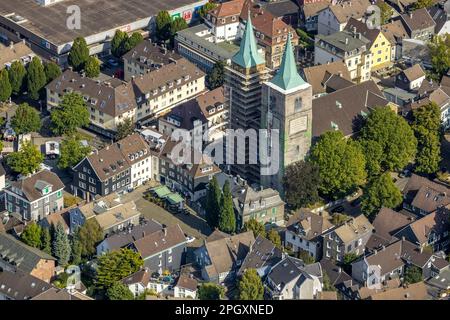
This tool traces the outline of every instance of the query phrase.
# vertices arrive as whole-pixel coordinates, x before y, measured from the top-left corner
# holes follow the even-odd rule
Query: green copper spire
[[[284,90],[288,90],[307,84],[300,76],[297,70],[293,49],[291,42],[291,36],[289,33],[281,65],[275,76],[274,76],[270,82],[280,88]]]
[[[247,68],[253,67],[260,64],[264,64],[265,60],[260,56],[257,50],[257,46],[256,41],[254,37],[252,24],[251,22],[250,11],[249,13],[247,22],[245,28],[244,34],[240,44],[240,48],[238,52],[232,57],[232,62],[236,63],[242,67]]]

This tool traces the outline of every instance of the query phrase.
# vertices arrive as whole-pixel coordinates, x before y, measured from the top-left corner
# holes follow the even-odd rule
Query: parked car
[[[361,197],[358,198],[354,200],[350,203],[352,207],[356,207],[361,204]]]
[[[116,60],[111,58],[112,59],[108,59],[107,62],[107,66],[112,67],[110,68],[115,68],[119,66],[119,64]]]
[[[341,213],[345,211],[345,209],[342,205],[340,206],[335,207],[337,208],[332,209],[332,211],[330,212],[335,213]]]

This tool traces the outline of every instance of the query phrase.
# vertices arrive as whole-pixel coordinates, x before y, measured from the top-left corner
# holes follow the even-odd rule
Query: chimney
[[[11,50],[14,49],[14,43],[11,41],[10,40],[9,47]]]
[[[348,38],[345,38],[345,44],[348,45]]]
[[[163,230],[164,234],[164,236],[167,236],[167,230],[165,227]]]
[[[407,240],[405,238],[405,236],[402,236],[401,240],[403,241]]]
[[[410,19],[414,18],[413,17],[413,12],[410,12],[409,15]]]
[[[374,249],[374,253],[375,255],[379,252],[378,251],[377,249]]]

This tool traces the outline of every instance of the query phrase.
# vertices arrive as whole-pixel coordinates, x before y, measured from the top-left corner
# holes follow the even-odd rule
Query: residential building
[[[396,87],[407,91],[418,90],[421,86],[426,77],[425,73],[419,64],[416,64],[411,67],[401,71],[396,77],[395,82]]]
[[[162,274],[166,271],[178,271],[182,264],[186,250],[187,241],[186,236],[178,224],[175,224],[149,234],[133,242],[131,247],[140,254],[144,262],[144,267]]]
[[[124,81],[130,81],[133,76],[136,77],[155,70],[165,65],[172,63],[177,60],[181,59],[181,56],[173,51],[168,50],[166,47],[162,47],[154,43],[149,40],[145,40],[140,43],[134,48],[128,52],[122,57],[124,64]]]
[[[441,123],[444,129],[450,128],[450,87],[440,85],[440,87],[431,92],[427,96],[416,101],[411,102],[405,107],[411,110],[414,110],[421,107],[429,104],[433,102],[440,108],[441,114]]]
[[[32,275],[18,271],[19,272],[13,272],[6,269],[0,269],[0,300],[29,300],[50,289],[53,286],[48,282],[44,281]]]
[[[234,235],[229,235],[219,231],[215,230],[208,238],[204,240],[204,245],[194,251],[196,262],[200,267],[203,280],[211,282],[222,283],[234,279],[239,269],[250,250],[251,245],[255,242],[255,239],[252,231],[249,231]]]
[[[112,193],[106,196],[69,210],[70,224],[71,233],[74,233],[78,227],[82,226],[87,220],[93,218],[97,221],[105,236],[125,229],[133,225],[138,225],[141,213],[136,208],[134,201],[127,202],[123,203],[119,195],[115,193]]]
[[[209,91],[174,108],[170,112],[159,118],[159,123],[158,125],[159,131],[165,135],[170,136],[174,131],[179,129],[188,131],[192,137],[196,134],[201,134],[204,138],[206,134],[209,141],[222,139],[225,132],[229,125],[228,119],[229,115],[229,111],[225,108],[224,103],[223,87],[219,87],[211,91]]]
[[[351,81],[351,76],[346,64],[342,61],[337,61],[333,62],[309,67],[301,69],[301,74],[304,79],[311,85],[313,98],[314,99],[326,94],[342,89],[347,86],[352,86],[353,84]],[[340,81],[336,82],[339,77]]]
[[[225,68],[225,81],[224,86],[225,104],[230,113],[230,128],[234,130],[242,129],[244,132],[251,128],[259,133],[261,121],[261,104],[262,82],[268,79],[268,71],[265,65],[265,60],[258,52],[255,38],[253,33],[252,18],[249,16],[240,46],[239,52],[232,57],[231,66]],[[257,137],[250,135],[247,140],[246,134],[240,134],[238,130],[231,139],[234,145],[229,145],[226,147],[234,149],[233,153],[235,157],[232,161],[231,170],[234,175],[238,175],[246,180],[250,183],[260,183],[260,169],[257,163]],[[238,141],[236,146],[234,144],[235,137]]]
[[[197,291],[198,283],[191,275],[181,274],[177,281],[177,282],[173,289],[174,291],[174,297],[176,298],[189,299],[196,299],[197,295]]]
[[[366,16],[366,11],[371,4],[369,0],[353,0],[351,1],[340,1],[332,2],[332,4],[319,11],[317,21],[317,30],[319,35],[330,35],[337,32],[343,31],[351,17],[360,21]]]
[[[70,232],[70,227],[68,223],[68,215],[69,215],[68,211],[63,210],[65,211],[61,212],[59,212],[48,214],[45,218],[41,219],[38,223],[42,228],[46,228],[50,230],[50,228],[59,226],[60,224],[68,235]]]
[[[47,100],[47,110],[50,110],[60,104],[65,94],[74,92],[81,94],[85,102],[90,115],[90,122],[89,129],[110,138],[114,138],[117,130],[117,126],[126,119],[131,119],[134,123],[136,120],[136,98],[131,84],[126,83],[114,78],[112,78],[107,81],[94,80],[78,73],[68,69],[46,86]]]
[[[294,299],[299,300],[316,298],[321,291],[323,286],[322,279],[323,275],[321,265],[316,263],[305,265],[302,260],[288,256],[273,267],[267,276],[265,283],[266,290],[269,297],[274,300],[285,300]]]
[[[319,13],[323,10],[330,6],[332,0],[317,0],[319,1],[306,2],[300,6],[300,13],[299,20],[300,26],[304,28],[307,32],[317,34],[318,30],[318,21]]]
[[[313,113],[312,122],[312,132],[313,140],[318,138],[322,134],[327,131],[334,130],[340,130],[346,137],[351,136],[360,131],[364,120],[373,109],[377,107],[389,106],[390,102],[384,98],[383,94],[373,80],[344,88],[312,100],[312,109]]]
[[[409,38],[416,40],[425,41],[423,42],[429,41],[435,32],[435,28],[436,24],[426,8],[421,8],[401,15],[401,20],[403,23],[408,34]]]
[[[209,11],[206,15],[205,19],[205,23],[211,31],[213,35],[213,42],[217,44],[218,43],[228,41],[232,41],[239,37],[239,17],[243,8],[245,0],[234,0],[226,2],[219,3],[216,8]]]
[[[436,35],[443,36],[450,32],[450,15],[447,11],[445,7],[445,3],[442,3],[428,8],[428,12],[435,22],[436,23],[435,32]]]
[[[148,268],[145,267],[140,270],[128,276],[121,280],[121,281],[133,294],[135,298],[136,298],[145,293],[147,290],[152,291],[156,294],[168,294],[171,283],[170,281],[163,281],[162,276],[159,274],[154,273]]]
[[[395,60],[399,59],[403,56],[402,49],[403,39],[409,39],[408,34],[401,20],[402,19],[397,19],[390,22],[381,26],[381,29],[384,35],[389,41],[395,53]]]
[[[314,47],[314,64],[324,64],[342,60],[345,62],[350,73],[352,81],[359,83],[370,80],[372,67],[372,54],[370,50],[370,40],[363,36],[358,32],[340,31],[327,36],[319,35],[316,37]]]
[[[177,32],[175,39],[175,43],[178,53],[196,65],[197,67],[206,72],[210,72],[216,63],[223,60],[226,64],[230,64],[232,56],[239,50],[239,47],[232,42],[216,40],[215,35],[209,27],[205,24],[200,24]]]
[[[0,269],[9,272],[21,272],[39,279],[44,282],[49,283],[55,275],[55,263],[56,259],[48,254],[36,248],[29,246],[10,235],[5,233],[0,233],[0,252],[2,253],[0,257]]]
[[[64,205],[63,194],[64,184],[55,173],[46,170],[42,170],[30,176],[11,182],[10,186],[4,189],[5,193],[5,206],[9,213],[20,219],[27,220],[38,221],[44,218],[50,214],[62,210]]]
[[[243,275],[246,270],[251,269],[255,269],[260,277],[262,278],[266,276],[272,268],[274,266],[280,261],[284,258],[283,252],[278,248],[269,240],[265,238],[260,235],[258,235],[254,243],[250,247],[249,252],[242,263],[239,270],[236,275],[240,276]]]
[[[371,65],[373,71],[378,70],[386,68],[392,65],[395,60],[395,46],[392,46],[390,41],[386,37],[381,29],[374,28],[370,29],[366,23],[359,21],[355,18],[351,18],[346,25],[345,30],[358,33],[364,37],[369,40],[368,49],[370,50],[372,58]]]
[[[386,4],[387,2],[396,12],[401,13],[407,12],[412,10],[414,8],[414,4],[417,2],[414,0],[386,0]]]
[[[403,278],[406,269],[412,265],[418,267],[422,271],[422,275],[424,279],[440,274],[440,270],[448,267],[449,263],[442,258],[429,253],[424,252],[412,243],[406,240],[402,239],[387,246],[381,248],[357,261],[352,263],[352,277],[367,287],[371,286],[376,289],[381,287],[386,281],[398,278]]]
[[[251,219],[254,219],[263,224],[269,223],[270,224],[276,224],[280,225],[284,224],[285,203],[281,198],[279,193],[276,189],[268,188],[255,189],[245,183],[244,185],[239,185],[232,189],[234,210],[236,214],[238,228],[244,227],[242,226]]]
[[[31,298],[31,300],[43,300],[56,301],[54,300],[61,301],[74,301],[95,300],[84,293],[76,290],[67,288],[61,289],[54,287],[52,287],[47,290]]]
[[[435,211],[411,223],[400,230],[394,235],[398,238],[404,238],[423,249],[426,248],[431,248],[433,252],[442,251],[446,251],[449,247],[450,242],[449,239],[449,230],[450,224],[449,220],[450,214],[450,204],[445,207],[440,207]]]
[[[311,146],[313,114],[312,107],[312,87],[300,77],[297,71],[291,40],[288,38],[282,63],[274,78],[262,85],[261,129],[268,130],[266,148],[260,148],[260,159],[266,162],[270,159],[270,163],[261,163],[261,184],[266,187],[270,187],[280,191],[284,196],[284,190],[282,181],[285,173],[285,168],[292,163],[305,159]],[[273,145],[279,145],[278,150],[274,150]]]
[[[25,41],[22,41],[14,44],[12,41],[9,46],[4,46],[0,44],[0,71],[4,68],[9,69],[14,61],[18,61],[25,66],[32,60],[32,58],[36,56],[29,46],[27,45]]]
[[[128,246],[135,241],[144,237],[159,230],[163,229],[162,225],[154,220],[145,220],[134,226],[129,226],[125,229],[117,233],[112,234],[99,243],[96,248],[97,256],[114,251],[119,250]]]
[[[148,144],[140,134],[135,133],[117,142],[102,149],[96,150],[86,157],[73,167],[73,174],[72,189],[73,193],[83,199],[89,200],[93,198],[97,195],[104,196],[114,192],[123,192],[137,187],[141,185],[152,178],[152,168],[150,148]]]
[[[372,300],[394,300],[398,301],[405,300],[430,300],[431,298],[430,293],[429,295],[428,289],[424,282],[420,282],[411,284],[404,286],[376,293],[372,295],[367,299]]]
[[[322,244],[323,242],[322,235],[334,227],[327,217],[304,209],[301,209],[290,217],[286,225],[285,237],[284,242],[286,247],[290,248],[294,252],[299,252],[303,251],[307,253],[317,261],[321,259],[323,251]]]
[[[3,166],[3,165],[0,164],[0,191],[1,191],[5,188],[6,184],[6,179],[5,181],[6,174],[5,170]]]
[[[323,234],[323,257],[327,259],[334,259],[335,261],[342,262],[346,254],[353,253],[357,255],[361,255],[364,254],[366,244],[372,234],[373,227],[364,215],[363,214],[352,218],[341,225]]]
[[[137,105],[136,116],[136,120],[141,124],[145,124],[149,121],[169,111],[173,107],[190,99],[202,93],[205,89],[205,74],[193,64],[184,58],[182,58],[173,62],[151,72],[148,72],[135,78],[132,83],[136,96]]]
[[[263,8],[268,11],[278,18],[281,18],[286,24],[295,28],[299,26],[299,6],[298,1],[294,0],[282,0],[278,1],[268,2]]]
[[[244,4],[240,17],[240,33],[244,39],[244,32],[248,18],[249,13],[251,17],[251,22],[254,29],[256,41],[260,46],[264,48],[266,66],[271,69],[275,70],[280,67],[287,42],[289,38],[295,48],[298,43],[298,36],[294,29],[289,25],[285,23],[282,19],[275,16],[263,6],[256,4],[251,0],[247,0]]]
[[[352,277],[345,272],[340,266],[337,266],[335,262],[329,259],[322,259],[320,262],[324,278],[327,274],[331,284],[342,296],[346,300],[353,300],[356,292],[360,285],[356,284]]]

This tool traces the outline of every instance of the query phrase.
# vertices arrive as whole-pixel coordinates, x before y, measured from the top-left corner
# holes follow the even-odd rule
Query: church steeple
[[[232,57],[232,62],[235,63],[244,68],[250,68],[265,63],[265,60],[259,54],[257,48],[257,44],[253,33],[253,29],[251,21],[251,15],[249,11],[247,22],[244,31],[243,37],[240,44],[240,48],[238,52]]]
[[[299,74],[297,70],[293,49],[291,42],[291,36],[289,33],[288,39],[286,44],[281,66],[275,75],[270,82],[276,86],[284,90],[290,90],[299,87],[307,85],[307,81],[306,83]]]

